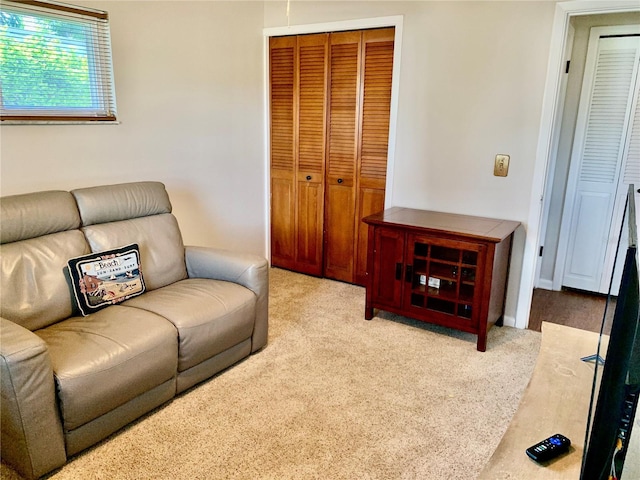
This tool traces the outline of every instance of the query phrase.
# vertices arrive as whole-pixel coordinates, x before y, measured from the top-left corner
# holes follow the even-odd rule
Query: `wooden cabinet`
[[[368,229],[360,219],[384,208],[384,201],[393,60],[394,28],[270,38],[271,171],[271,236],[272,264],[297,271],[364,285],[366,278],[366,258]]]
[[[396,207],[364,218],[364,222],[369,225],[368,257],[365,319],[372,319],[375,307],[424,321],[442,325],[478,335],[477,349],[485,352],[487,331],[494,323],[502,323],[513,232],[519,226],[518,222],[401,208]]]

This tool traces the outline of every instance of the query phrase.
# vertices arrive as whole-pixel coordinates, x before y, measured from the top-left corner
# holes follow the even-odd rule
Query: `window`
[[[0,120],[53,121],[115,121],[116,110],[111,58],[111,52],[108,17],[106,12],[46,1],[3,1],[0,5]]]

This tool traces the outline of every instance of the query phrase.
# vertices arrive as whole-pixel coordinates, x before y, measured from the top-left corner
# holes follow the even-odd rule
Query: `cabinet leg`
[[[365,319],[367,320],[371,320],[373,317],[374,311],[373,313],[374,308],[370,306],[366,306],[365,309]]]
[[[486,335],[478,335],[477,348],[477,350],[481,352],[485,352],[486,350]]]

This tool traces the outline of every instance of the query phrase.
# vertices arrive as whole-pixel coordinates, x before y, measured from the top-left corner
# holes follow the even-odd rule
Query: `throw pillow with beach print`
[[[140,256],[138,244],[132,244],[116,249],[94,253],[74,258],[68,261],[69,272],[77,305],[82,315],[86,316],[110,305],[118,303],[141,294],[146,290],[140,267]]]

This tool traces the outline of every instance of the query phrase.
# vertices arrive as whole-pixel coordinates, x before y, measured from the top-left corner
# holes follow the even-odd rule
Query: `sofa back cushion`
[[[51,191],[5,197],[0,201],[1,248],[0,253],[0,315],[33,331],[69,317],[72,313],[72,301],[68,282],[64,272],[68,259],[90,253],[90,248],[79,228],[80,218],[73,196],[69,192]]]
[[[82,229],[93,252],[101,252],[134,243],[139,244],[141,261],[140,268],[143,273],[147,290],[153,290],[187,278],[183,241],[176,219],[171,213],[171,204],[164,185],[158,182],[138,182],[125,184],[87,188],[72,191],[78,205],[83,225]]]
[[[77,203],[83,226],[105,223],[167,213],[171,213],[172,207],[164,185],[160,182],[153,182],[147,181],[76,189],[71,192]]]
[[[0,243],[4,244],[38,237],[52,233],[78,229],[80,225],[80,216],[74,198],[69,192],[61,191],[45,191],[41,192],[2,197],[0,204]]]

